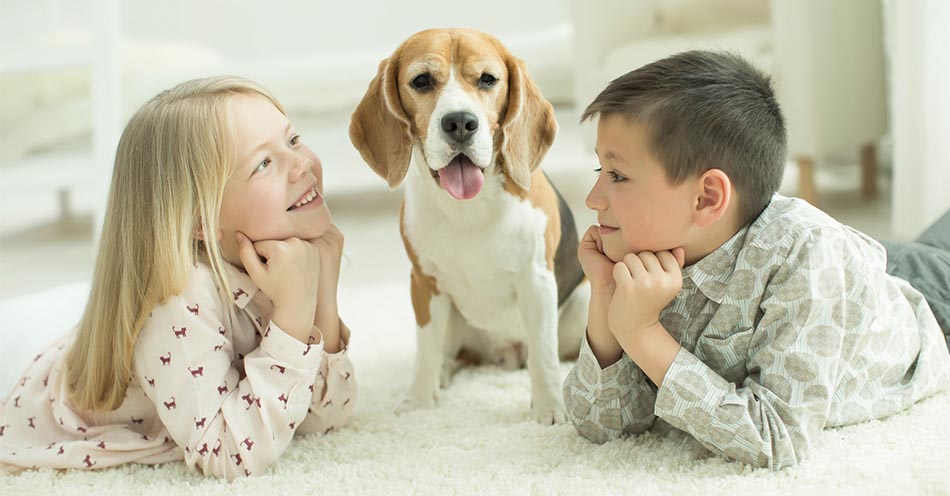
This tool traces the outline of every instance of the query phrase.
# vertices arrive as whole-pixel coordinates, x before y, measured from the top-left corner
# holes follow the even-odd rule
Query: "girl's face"
[[[331,224],[331,216],[323,197],[322,164],[312,150],[304,144],[289,120],[268,100],[262,96],[238,95],[231,99],[237,142],[237,164],[225,187],[220,215],[221,246],[226,259],[240,267],[235,232],[240,231],[253,241],[268,240],[284,240],[289,238],[312,239],[321,236]]]

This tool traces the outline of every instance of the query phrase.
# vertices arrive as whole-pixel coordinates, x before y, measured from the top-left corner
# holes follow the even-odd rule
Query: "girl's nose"
[[[301,154],[296,156],[290,173],[291,180],[295,182],[299,180],[307,174],[313,167],[313,162],[310,158]]]

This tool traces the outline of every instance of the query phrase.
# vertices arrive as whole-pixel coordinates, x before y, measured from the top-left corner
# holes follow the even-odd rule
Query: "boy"
[[[768,77],[734,54],[689,51],[651,64],[616,79],[586,108],[581,121],[599,115],[596,150],[602,167],[586,204],[597,213],[599,225],[590,227],[580,243],[579,257],[592,286],[587,336],[577,363],[565,380],[564,394],[569,415],[583,437],[599,442],[649,429],[657,417],[686,432],[716,454],[757,466],[776,469],[801,462],[820,430],[890,415],[950,385],[950,355],[938,322],[924,297],[907,282],[885,273],[885,250],[872,239],[839,223],[803,201],[777,195],[786,158],[785,125]]]

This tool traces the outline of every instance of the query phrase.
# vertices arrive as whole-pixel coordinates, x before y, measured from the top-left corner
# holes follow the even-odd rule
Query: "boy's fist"
[[[633,333],[655,324],[659,319],[659,314],[676,296],[682,287],[682,267],[684,263],[684,249],[676,248],[670,251],[654,252],[645,251],[635,254],[627,254],[621,262],[613,264],[611,276],[615,286],[614,294],[608,308],[608,326],[615,335]]]
[[[613,262],[604,254],[602,241],[597,225],[592,225],[587,230],[580,241],[578,249],[578,257],[584,272],[590,281],[593,289],[605,289],[614,287],[614,280],[612,276]]]

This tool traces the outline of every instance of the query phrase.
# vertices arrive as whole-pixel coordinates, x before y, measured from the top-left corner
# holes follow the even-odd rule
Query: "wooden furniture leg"
[[[876,197],[878,193],[877,183],[878,165],[876,153],[876,148],[874,144],[869,143],[862,146],[860,152],[860,159],[861,191],[863,199],[872,199]]]
[[[798,167],[799,178],[798,193],[799,198],[804,200],[815,206],[818,206],[818,201],[816,193],[814,163],[810,157],[800,156],[796,160]]]

